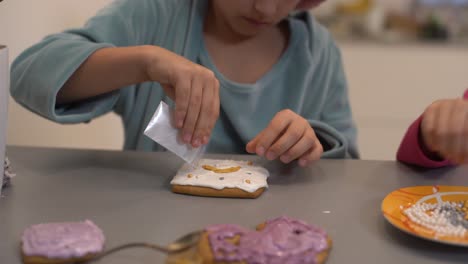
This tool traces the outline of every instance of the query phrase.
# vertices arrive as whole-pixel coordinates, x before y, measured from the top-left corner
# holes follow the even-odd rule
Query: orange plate
[[[382,213],[389,223],[402,231],[412,235],[433,241],[446,244],[468,247],[468,233],[467,231],[464,237],[448,236],[443,236],[436,234],[433,230],[423,227],[412,222],[402,213],[402,208],[403,209],[419,201],[429,203],[437,203],[436,194],[443,201],[452,201],[456,202],[465,201],[468,203],[468,187],[456,186],[418,186],[399,189],[387,195],[383,201],[381,207]]]

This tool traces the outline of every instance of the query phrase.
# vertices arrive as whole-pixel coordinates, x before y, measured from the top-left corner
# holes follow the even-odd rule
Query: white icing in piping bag
[[[206,150],[206,145],[198,148],[194,148],[190,145],[182,142],[179,137],[179,131],[173,124],[173,110],[164,102],[162,100],[144,132],[144,134],[156,142],[181,158],[191,165],[196,164],[204,154]]]

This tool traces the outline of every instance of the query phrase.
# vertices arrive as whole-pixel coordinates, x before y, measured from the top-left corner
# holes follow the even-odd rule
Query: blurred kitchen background
[[[359,143],[363,159],[377,159],[390,160],[394,159],[399,142],[409,124],[422,113],[426,106],[436,99],[459,97],[468,86],[468,0],[327,0],[322,6],[312,11],[320,21],[330,29],[335,37],[341,50],[349,83],[350,95],[354,114],[359,130]],[[6,0],[0,3],[0,43],[9,45],[11,61],[23,50],[47,35],[67,28],[80,26],[99,9],[112,0],[65,1],[61,0]],[[10,99],[7,143],[11,145],[23,145],[74,148],[121,149],[123,142],[123,132],[120,120],[116,115],[110,114],[95,120],[89,124],[71,125],[62,125],[54,124],[29,112]]]
[[[319,20],[329,28],[338,39],[369,40],[379,41],[387,43],[419,41],[447,43],[468,43],[468,0],[328,0],[321,6],[313,11]]]

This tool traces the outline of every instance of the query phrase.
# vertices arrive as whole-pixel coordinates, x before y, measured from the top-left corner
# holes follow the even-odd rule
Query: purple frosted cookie
[[[269,220],[258,226],[257,231],[249,230],[236,225],[216,225],[206,228],[199,245],[198,251],[203,264],[214,263],[231,264],[229,263],[245,264],[320,264],[325,262],[331,248],[332,242],[328,235],[323,229],[289,217],[281,217]]]
[[[21,241],[21,248],[23,263],[28,264],[60,264],[82,262],[90,259],[103,251],[105,239],[104,235],[101,229],[95,225],[92,221],[88,220],[81,222],[50,223],[34,225],[26,229],[23,233]]]

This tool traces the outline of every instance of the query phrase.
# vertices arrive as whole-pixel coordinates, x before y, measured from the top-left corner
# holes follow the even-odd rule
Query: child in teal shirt
[[[49,36],[20,55],[12,64],[11,93],[16,101],[41,116],[60,123],[75,123],[86,122],[113,110],[122,117],[125,130],[125,150],[159,151],[163,148],[142,134],[160,102],[164,101],[175,108],[175,120],[183,141],[196,147],[206,144],[209,152],[222,153],[255,153],[270,160],[278,159],[285,163],[297,160],[302,167],[320,158],[357,158],[356,130],[350,109],[346,81],[339,51],[328,32],[312,18],[308,12],[294,12],[315,6],[323,0],[243,0],[237,1],[215,0],[117,0],[90,19],[84,27]]]

